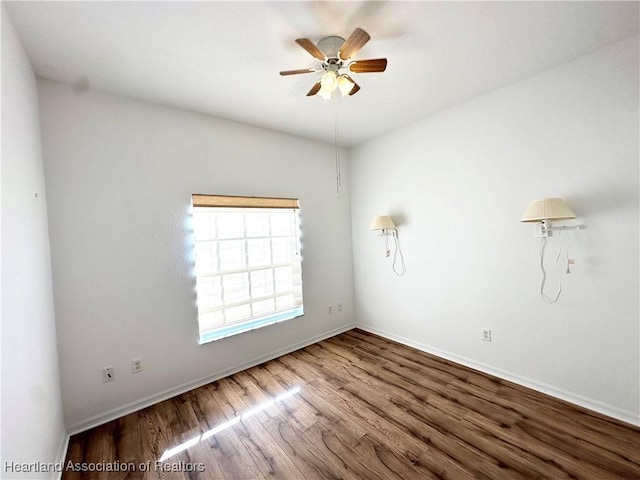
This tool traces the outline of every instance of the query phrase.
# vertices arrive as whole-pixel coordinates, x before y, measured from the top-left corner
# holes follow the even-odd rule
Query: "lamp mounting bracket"
[[[536,237],[548,237],[552,236],[552,231],[573,230],[579,230],[585,228],[584,225],[558,226],[552,226],[550,220],[544,220],[537,224],[536,233]]]

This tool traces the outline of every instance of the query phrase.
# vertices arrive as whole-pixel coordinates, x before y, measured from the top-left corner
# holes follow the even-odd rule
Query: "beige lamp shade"
[[[573,219],[577,217],[561,198],[546,198],[531,202],[524,213],[520,221],[523,222],[539,222],[546,220]]]
[[[396,227],[390,216],[375,216],[370,224],[369,229],[370,230],[393,229],[397,228]]]

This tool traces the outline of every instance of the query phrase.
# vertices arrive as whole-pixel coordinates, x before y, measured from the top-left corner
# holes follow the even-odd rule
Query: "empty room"
[[[640,2],[636,2],[164,1],[2,1],[1,126],[1,471],[2,479],[365,479],[640,479]]]

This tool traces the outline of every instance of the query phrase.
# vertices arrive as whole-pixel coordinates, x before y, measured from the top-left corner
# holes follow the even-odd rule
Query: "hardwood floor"
[[[525,478],[576,479],[640,479],[640,429],[490,376],[356,329],[197,389],[72,437],[64,466],[74,465],[63,474],[63,479],[214,479],[237,480],[274,478],[287,479],[521,479]],[[113,472],[72,471],[94,466],[121,470]]]

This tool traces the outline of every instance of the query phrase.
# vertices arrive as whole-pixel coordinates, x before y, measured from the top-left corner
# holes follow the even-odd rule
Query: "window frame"
[[[192,217],[195,267],[196,301],[199,343],[204,344],[299,317],[304,315],[302,284],[302,268],[301,235],[299,215],[300,210],[298,198],[251,197],[220,195],[192,194]],[[242,237],[227,238],[222,235],[217,222],[228,214],[242,214]],[[243,258],[244,265],[227,270],[222,267],[221,245],[242,242],[242,254],[232,258]],[[248,287],[248,293],[237,302],[225,303],[223,282],[234,276]],[[268,214],[268,235],[250,235],[246,216],[260,212]],[[250,243],[268,240],[269,262],[258,266],[250,265]],[[204,243],[215,244],[215,253],[207,265],[217,262],[211,271],[203,273],[204,261],[198,266],[198,252]],[[257,283],[252,272],[262,272],[272,280],[272,292],[254,296],[252,286]],[[288,221],[289,234],[274,234],[274,220],[285,211],[291,211],[293,218]],[[288,261],[274,262],[275,240],[289,242]],[[209,213],[216,222],[204,235],[197,217],[199,213]],[[277,289],[277,276],[288,269],[285,280],[290,280],[291,291]],[[229,319],[229,311],[234,307],[245,316],[247,305],[250,313],[249,318]],[[260,300],[272,310],[256,314],[254,308]],[[220,295],[204,295],[206,280],[211,282],[210,290],[219,289]],[[278,309],[278,298],[292,304]],[[211,326],[212,321],[218,323],[221,317],[223,323],[216,327]],[[209,302],[207,309],[202,307]],[[211,314],[205,322],[207,314]],[[219,279],[216,286],[215,278]]]

